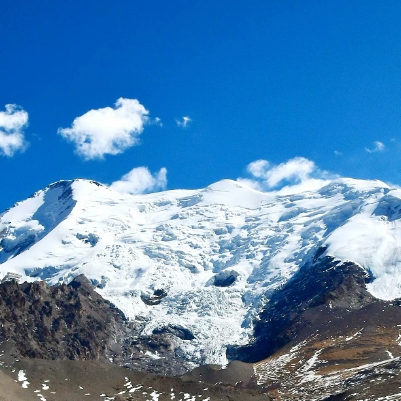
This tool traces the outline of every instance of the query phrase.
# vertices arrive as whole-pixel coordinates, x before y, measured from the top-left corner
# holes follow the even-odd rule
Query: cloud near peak
[[[70,128],[59,128],[58,133],[63,137],[75,145],[76,153],[87,160],[96,159],[102,159],[107,154],[115,155],[122,153],[127,149],[138,144],[140,134],[143,132],[144,126],[148,121],[148,112],[142,104],[136,99],[131,99],[119,98],[116,102],[113,108],[109,107],[91,110],[79,117],[75,118]]]
[[[266,160],[258,160],[250,163],[247,167],[247,171],[251,176],[251,178],[238,178],[239,181],[257,190],[273,192],[284,195],[297,193],[310,190],[315,190],[322,187],[328,183],[335,176],[331,176],[328,172],[318,169],[314,162],[302,157],[296,157],[278,165],[273,165]]]
[[[0,111],[0,154],[11,157],[18,151],[24,151],[27,145],[24,135],[23,130],[28,124],[28,113],[19,106],[14,104],[7,104],[5,107],[6,111]]]
[[[120,180],[114,182],[109,186],[111,189],[121,193],[140,194],[154,192],[165,189],[167,185],[167,169],[163,167],[156,173],[152,175],[147,167],[138,167],[133,169],[128,173],[122,176]]]

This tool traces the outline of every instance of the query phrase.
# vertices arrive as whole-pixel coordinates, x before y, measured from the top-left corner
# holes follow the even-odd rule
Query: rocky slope
[[[401,299],[386,301],[375,298],[366,290],[366,285],[371,279],[361,267],[351,262],[342,263],[326,256],[316,259],[311,267],[299,273],[274,295],[260,314],[255,326],[254,337],[248,346],[234,347],[229,350],[230,357],[254,363],[255,374],[257,383],[265,388],[266,392],[276,400],[359,400],[400,399],[401,376],[398,369],[401,365]]]
[[[70,283],[51,286],[42,281],[19,284],[13,281],[0,284],[0,339],[7,340],[7,347],[17,357],[58,360],[92,360],[109,361],[118,365],[155,373],[159,372],[172,375],[184,374],[190,368],[180,356],[180,351],[175,339],[180,337],[185,338],[185,333],[176,325],[170,329],[147,336],[140,336],[144,324],[140,320],[128,321],[121,312],[98,294],[85,276],[80,275]]]
[[[112,364],[98,361],[75,361],[68,360],[62,361],[31,359],[9,359],[0,354],[0,401],[69,401],[73,400],[100,401],[169,401],[173,400],[208,401],[242,401],[246,400],[255,401],[270,401],[271,399],[268,395],[261,391],[222,384],[212,385],[197,381],[161,376],[125,369]]]
[[[138,341],[138,332],[142,322],[126,322],[121,312],[95,292],[89,281],[83,276],[79,276],[67,285],[63,284],[50,287],[45,282],[24,283],[19,285],[14,282],[0,283],[0,401],[28,401],[32,400],[61,401],[75,399],[116,401],[131,400],[166,400],[177,399],[228,400],[242,400],[269,401],[270,397],[254,383],[254,373],[251,365],[237,363],[222,370],[216,367],[204,367],[206,382],[199,379],[197,371],[182,378],[155,375],[156,371],[175,374],[180,371],[186,371],[185,363],[175,354],[173,333],[159,333],[147,339]],[[160,353],[156,362],[150,355],[155,352]]]

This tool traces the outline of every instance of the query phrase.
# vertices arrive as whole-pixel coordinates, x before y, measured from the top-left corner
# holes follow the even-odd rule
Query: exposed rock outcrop
[[[0,285],[0,337],[12,346],[15,354],[22,357],[61,360],[107,360],[119,365],[165,374],[176,375],[185,373],[191,366],[186,364],[176,343],[176,338],[192,338],[190,332],[177,326],[157,331],[152,335],[142,335],[143,325],[140,320],[132,322],[125,319],[123,313],[97,293],[88,279],[82,275],[77,277],[69,284],[49,286],[43,281],[19,284],[11,281]]]

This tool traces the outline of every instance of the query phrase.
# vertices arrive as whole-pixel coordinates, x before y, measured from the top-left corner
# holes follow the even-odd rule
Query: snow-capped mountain
[[[252,333],[253,323],[270,297],[298,272],[309,267],[314,259],[328,255],[342,261],[351,261],[362,267],[373,279],[368,285],[368,291],[377,298],[390,300],[401,296],[401,190],[391,188],[382,182],[338,179],[317,191],[285,196],[259,192],[235,181],[223,180],[200,190],[177,190],[145,195],[123,195],[95,182],[82,180],[56,182],[0,215],[0,268],[2,277],[8,272],[20,273],[26,281],[44,280],[51,284],[70,281],[79,274],[86,274],[101,295],[115,304],[130,319],[139,319],[144,322],[143,335],[179,328],[183,334],[176,338],[185,359],[195,365],[206,363],[226,364],[226,346],[246,344]]]

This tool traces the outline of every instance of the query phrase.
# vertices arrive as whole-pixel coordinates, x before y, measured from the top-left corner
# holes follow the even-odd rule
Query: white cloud
[[[315,190],[329,183],[331,178],[335,178],[327,172],[318,169],[314,162],[302,157],[297,157],[275,166],[264,160],[258,160],[251,163],[247,166],[247,171],[251,174],[252,178],[238,178],[239,181],[257,190],[264,191],[275,192],[281,195],[292,194],[310,190]]]
[[[282,163],[277,166],[273,167],[266,172],[266,181],[269,187],[273,188],[280,184],[281,182],[286,181],[302,182],[309,178],[310,174],[316,169],[315,163],[307,159],[301,157],[297,157],[286,162]]]
[[[185,116],[181,118],[183,119],[181,120],[176,120],[176,122],[179,127],[186,128],[192,120],[189,116]]]
[[[160,118],[158,117],[157,116],[154,120],[150,121],[150,124],[153,124],[159,126],[159,127],[163,127],[163,124]]]
[[[139,194],[153,192],[160,190],[164,190],[167,185],[167,169],[163,167],[158,172],[153,175],[150,172],[147,167],[138,167],[133,169],[128,173],[121,177],[121,179],[112,183],[110,186],[110,188],[118,192],[124,193],[135,194]]]
[[[262,182],[253,179],[245,178],[237,178],[237,181],[247,186],[259,191],[264,192],[266,189]]]
[[[58,133],[71,142],[75,144],[77,153],[85,159],[101,159],[107,154],[115,155],[122,153],[128,148],[138,144],[139,140],[138,137],[142,133],[144,126],[148,121],[148,110],[135,99],[131,99],[119,98],[116,102],[114,108],[108,107],[89,111],[83,115],[74,119],[71,128],[59,128]]]
[[[19,106],[12,104],[7,104],[5,107],[6,111],[0,112],[0,154],[11,157],[16,152],[25,150],[27,144],[24,137],[23,128],[27,126],[28,122],[28,113]]]
[[[369,148],[365,148],[365,151],[369,153],[373,153],[380,152],[385,150],[385,146],[382,142],[378,141],[376,141],[373,143],[374,147],[370,149]]]
[[[247,167],[247,171],[253,176],[257,178],[262,178],[264,177],[269,166],[269,162],[265,160],[256,160],[258,161],[251,162]]]
[[[341,156],[344,154],[340,151],[334,150],[334,155],[337,156]]]

